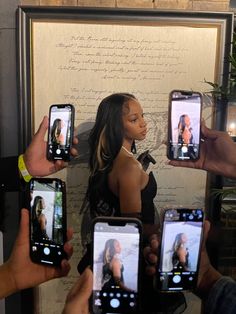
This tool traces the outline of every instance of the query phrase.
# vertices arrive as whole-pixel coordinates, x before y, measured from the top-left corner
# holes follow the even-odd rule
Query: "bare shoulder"
[[[142,169],[139,162],[133,157],[126,156],[122,158],[119,159],[121,160],[117,160],[117,164],[116,165],[117,169],[119,169],[119,176],[125,177],[128,176],[136,176],[136,177],[141,175]]]
[[[111,264],[111,267],[116,267],[116,266],[120,267],[121,263],[120,259],[117,257],[113,257]]]

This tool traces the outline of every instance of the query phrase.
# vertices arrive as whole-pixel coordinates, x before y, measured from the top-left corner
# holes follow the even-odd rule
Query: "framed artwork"
[[[162,11],[154,10],[65,7],[29,7],[21,6],[18,11],[18,55],[20,134],[20,142],[22,150],[28,145],[33,134],[37,129],[44,115],[48,115],[50,104],[69,103],[75,105],[75,132],[79,138],[79,157],[71,162],[69,167],[58,175],[67,182],[68,206],[68,219],[76,231],[79,240],[81,218],[79,214],[86,190],[88,173],[87,163],[88,157],[87,137],[95,118],[98,105],[104,97],[116,92],[127,92],[135,95],[143,107],[149,131],[145,142],[137,143],[138,155],[147,149],[156,161],[155,165],[151,164],[148,170],[153,172],[157,179],[158,191],[155,203],[159,214],[167,205],[205,206],[205,197],[209,186],[205,172],[171,167],[166,162],[166,149],[165,142],[167,133],[168,99],[170,91],[174,89],[199,91],[205,93],[211,89],[204,81],[214,82],[226,86],[228,81],[229,67],[228,59],[231,49],[231,42],[234,16],[232,12],[215,12]],[[56,304],[49,299],[55,289],[50,290],[52,283],[40,290],[37,303],[40,314],[50,312],[50,304],[60,312],[66,291],[65,285],[69,286],[70,278],[66,284],[64,278],[63,285],[59,280],[57,290],[61,297]],[[208,97],[204,95],[203,116],[208,126],[213,126],[221,116],[214,116],[215,106]],[[82,253],[78,241],[72,263],[76,265]],[[71,276],[77,277],[76,273]]]

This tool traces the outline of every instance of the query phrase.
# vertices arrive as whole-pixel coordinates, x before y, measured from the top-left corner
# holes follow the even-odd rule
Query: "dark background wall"
[[[0,79],[0,126],[1,130],[0,135],[0,150],[1,156],[10,156],[18,154],[18,114],[17,93],[16,70],[16,62],[15,27],[16,29],[15,14],[19,1],[15,0],[1,0],[0,3]],[[3,246],[4,252],[4,259],[7,259],[12,248],[14,242],[18,227],[19,210],[18,205],[18,193],[7,193],[6,198],[6,221]],[[21,294],[15,294],[5,300],[5,306],[6,314],[21,313]]]

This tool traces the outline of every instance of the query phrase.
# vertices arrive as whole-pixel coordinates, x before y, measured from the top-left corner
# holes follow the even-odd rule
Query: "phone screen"
[[[72,143],[73,138],[74,116],[74,107],[69,104],[64,104],[62,105],[51,105],[49,113],[49,120],[48,141],[48,145],[47,156],[49,160],[63,160],[67,161],[70,160],[70,150]]]
[[[29,186],[30,216],[30,253],[31,257],[34,262],[43,263],[51,265],[60,265],[62,259],[66,257],[63,247],[66,237],[66,220],[64,182],[58,179],[31,179]]]
[[[167,291],[192,290],[196,286],[200,249],[202,236],[204,213],[202,209],[191,209],[182,208],[178,209],[169,209],[165,211],[163,225],[162,239],[161,244],[160,259],[157,274],[157,286],[158,290]]]
[[[197,92],[185,91],[172,91],[170,94],[170,104],[169,119],[168,142],[168,158],[172,160],[197,160],[200,155],[200,130],[201,116],[202,98],[201,94]]]
[[[136,313],[138,308],[139,276],[139,270],[141,230],[141,225],[138,220],[134,221],[126,219],[115,219],[117,220],[100,221],[94,222],[93,243],[93,280],[92,309],[93,313]]]

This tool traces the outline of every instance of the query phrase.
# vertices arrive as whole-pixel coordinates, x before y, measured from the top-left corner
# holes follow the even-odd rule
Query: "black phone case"
[[[71,131],[70,144],[70,148],[71,148],[73,144],[74,130],[75,109],[72,104],[54,104],[50,106],[49,111],[49,126],[48,130],[47,149],[47,159],[51,161],[60,160],[62,160],[68,162],[72,159],[71,158],[70,153],[59,158],[54,155],[51,153],[50,152],[49,140],[50,136],[50,131],[51,113],[51,108],[55,106],[59,108],[62,108],[66,106],[70,106],[71,108],[71,126],[70,133]]]
[[[65,241],[66,243],[67,231],[67,224],[66,203],[66,186],[65,182],[57,178],[32,178],[29,183],[28,186],[28,198],[27,196],[28,202],[27,200],[28,205],[30,221],[29,226],[29,231],[30,239],[29,237],[30,245],[30,256],[32,261],[36,263],[49,265],[50,266],[60,266],[62,260],[68,258],[66,253],[65,253],[63,248]],[[52,254],[52,258],[46,258],[45,260],[43,259],[44,255],[43,252],[36,254],[33,251],[33,247],[35,242],[31,239],[31,235],[32,231],[31,222],[32,217],[31,212],[31,206],[30,204],[31,200],[30,193],[31,193],[30,189],[31,183],[32,181],[36,181],[40,183],[51,183],[54,181],[61,183],[62,188],[61,190],[62,194],[62,198],[63,222],[63,245],[58,245],[58,249],[62,250],[61,251],[61,255],[56,254]],[[48,247],[49,243],[46,243],[44,247]],[[48,261],[52,261],[51,265]]]
[[[169,96],[169,100],[168,119],[168,123],[167,142],[167,158],[170,160],[175,160],[180,161],[184,159],[177,158],[174,158],[172,153],[171,151],[172,147],[171,142],[172,135],[171,137],[172,129],[171,113],[172,111],[172,99],[173,99],[172,95],[176,92],[178,92],[182,94],[183,96],[188,95],[197,94],[200,96],[201,102],[201,108],[200,112],[203,112],[202,111],[202,97],[200,92],[191,91],[179,90],[174,90],[170,92]],[[190,158],[189,159],[185,159],[183,160],[186,161],[195,161],[199,159],[200,157],[200,137],[199,140],[199,147],[198,156],[194,157],[196,156],[190,154]],[[200,120],[201,118],[201,113],[200,114]]]
[[[127,222],[133,222],[137,224],[139,228],[140,234],[140,242],[139,259],[138,274],[141,274],[140,273],[141,263],[142,253],[141,255],[142,234],[142,224],[140,220],[136,218],[115,217],[96,217],[92,222],[91,231],[92,235],[92,239],[93,239],[94,227],[97,222],[106,222],[111,223],[111,224],[116,226],[123,225]],[[138,275],[138,299],[137,308],[135,314],[141,313],[140,312],[141,308],[140,299],[141,283],[140,278],[141,280],[140,275]],[[95,312],[93,308],[93,294],[92,294],[89,300],[89,306],[91,314],[106,314],[103,310]],[[94,249],[93,244],[92,242],[91,249],[91,268],[93,271],[93,259],[94,259],[93,255]],[[118,314],[126,314],[130,311],[126,312],[128,311],[124,312],[113,312],[111,313]]]

